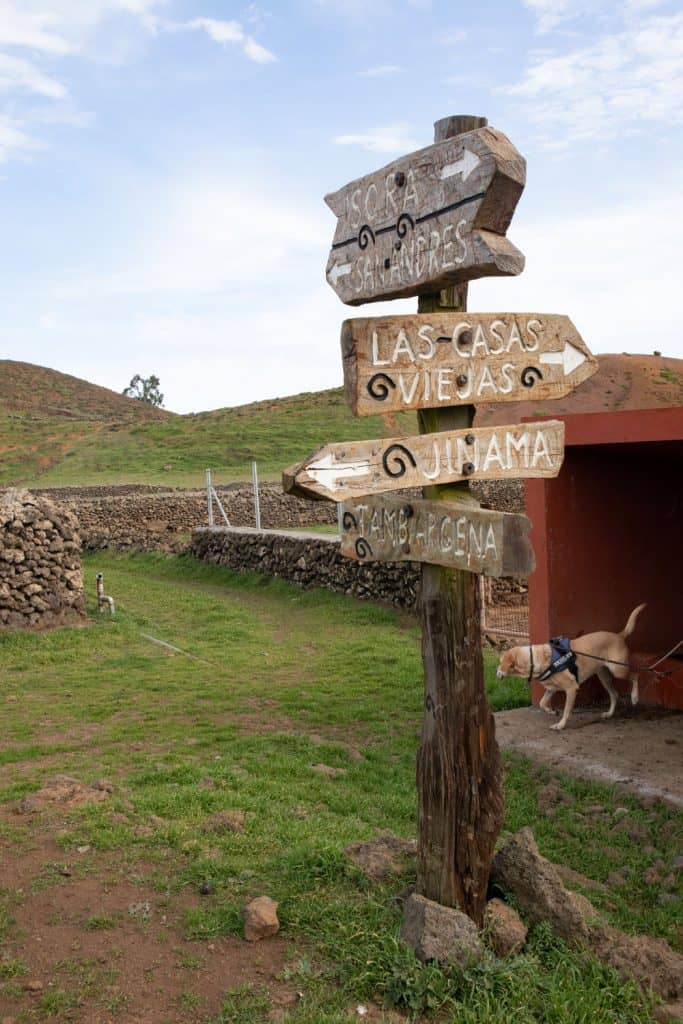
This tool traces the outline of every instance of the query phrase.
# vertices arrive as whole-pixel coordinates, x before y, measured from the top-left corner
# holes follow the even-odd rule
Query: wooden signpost
[[[525,263],[522,254],[504,237],[525,183],[525,161],[504,135],[491,128],[482,127],[464,135],[442,141],[404,157],[326,197],[326,201],[338,219],[326,272],[328,281],[343,301],[351,305],[417,294],[481,276],[520,274]]]
[[[341,549],[343,555],[359,561],[413,561],[449,567],[494,577],[507,576],[527,577],[535,567],[535,560],[529,537],[530,523],[526,516],[483,510],[471,505],[452,502],[422,500],[413,503],[404,499],[375,497],[343,505]]]
[[[598,370],[598,365],[568,317],[535,313],[466,314],[438,312],[432,315],[400,316],[350,319],[343,323],[341,339],[347,402],[357,416],[414,409],[496,402],[557,399],[565,396]]]
[[[342,552],[354,560],[405,560],[422,562],[421,612],[425,694],[425,712],[417,763],[418,807],[418,893],[441,904],[461,909],[482,925],[492,856],[503,818],[502,766],[484,686],[478,574],[527,576],[535,568],[527,517],[482,510],[469,490],[468,480],[557,475],[563,460],[563,423],[552,421],[473,429],[474,404],[563,397],[596,371],[597,364],[568,317],[534,313],[466,313],[467,281],[481,276],[519,274],[524,256],[504,237],[525,182],[525,162],[506,137],[478,117],[452,117],[435,123],[435,143],[348,185],[326,198],[338,220],[327,268],[327,279],[342,300],[350,305],[418,294],[418,315],[347,320],[342,327],[342,346],[347,399],[357,416],[416,408],[421,436],[327,445],[283,474],[285,490],[310,497],[347,501],[342,513]],[[379,492],[422,486],[422,498],[389,497]]]
[[[344,501],[355,496],[407,488],[459,482],[464,480],[554,477],[560,472],[564,451],[564,422],[552,420],[519,425],[486,427],[416,436],[331,444],[323,447],[302,463],[283,472],[284,490],[305,497]]]

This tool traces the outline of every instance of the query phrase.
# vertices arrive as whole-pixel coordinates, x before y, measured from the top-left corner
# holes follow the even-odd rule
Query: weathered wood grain
[[[507,576],[527,577],[535,567],[535,559],[528,535],[531,525],[526,516],[483,510],[470,503],[448,501],[408,500],[381,495],[343,505],[341,548],[343,555],[359,561],[412,561],[455,568],[494,577]]]
[[[346,398],[354,413],[361,416],[402,410],[528,400],[544,400],[562,398],[595,373],[599,365],[568,317],[541,313],[446,313],[441,311],[431,314],[348,319],[342,325],[341,339]]]
[[[525,161],[506,137],[493,128],[485,127],[445,140],[401,158],[325,197],[338,219],[326,272],[327,279],[343,302],[352,305],[434,291],[454,283],[484,276],[516,275],[522,271],[525,257],[504,237],[525,183]]]
[[[422,567],[421,610],[425,703],[417,766],[418,808],[418,853],[417,892],[443,905],[459,907],[482,927],[492,858],[504,815],[501,755],[495,737],[495,726],[485,690],[481,636],[481,592],[477,575],[426,563]],[[459,429],[473,425],[473,405],[417,410],[422,433]],[[418,313],[467,309],[467,285],[466,281],[444,292],[419,294]],[[435,122],[435,142],[464,133],[486,123],[475,118],[458,116]],[[425,487],[424,497],[475,502],[466,483]]]
[[[344,501],[353,497],[407,488],[459,482],[464,480],[554,477],[560,472],[564,453],[564,425],[562,421],[550,420],[509,426],[499,426],[452,431],[445,430],[426,435],[331,444],[322,447],[308,459],[283,473],[283,487],[287,492],[307,497]]]

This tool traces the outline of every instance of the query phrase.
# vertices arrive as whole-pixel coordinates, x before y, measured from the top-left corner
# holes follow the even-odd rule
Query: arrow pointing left
[[[343,479],[367,476],[370,472],[370,462],[366,460],[350,461],[337,461],[332,453],[327,453],[316,461],[314,457],[305,467],[305,473],[314,480],[333,491],[343,487]]]
[[[340,278],[350,274],[352,270],[352,266],[349,262],[345,264],[334,264],[328,275],[335,286]]]

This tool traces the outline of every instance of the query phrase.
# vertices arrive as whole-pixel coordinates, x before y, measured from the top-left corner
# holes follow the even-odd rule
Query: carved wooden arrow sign
[[[568,317],[535,313],[441,313],[354,319],[343,322],[341,338],[347,401],[356,415],[368,415],[401,410],[516,401],[563,398],[598,370],[598,363]]]
[[[356,496],[381,493],[392,490],[456,482],[468,479],[504,479],[526,477],[554,477],[559,473],[564,454],[564,422],[551,420],[525,424],[440,432],[428,435],[332,444],[322,447],[305,461],[284,471],[283,487],[286,492],[309,498],[343,501]]]
[[[343,555],[358,561],[417,561],[458,568],[490,576],[527,576],[535,569],[535,558],[528,536],[531,524],[526,516],[479,509],[475,504],[421,500],[407,501],[395,497],[381,496],[343,504],[341,550]]]
[[[518,275],[524,267],[524,256],[504,237],[525,183],[525,161],[504,135],[487,126],[421,149],[343,187],[325,198],[338,220],[326,271],[327,279],[342,301],[352,305],[439,290],[452,283],[484,276]]]

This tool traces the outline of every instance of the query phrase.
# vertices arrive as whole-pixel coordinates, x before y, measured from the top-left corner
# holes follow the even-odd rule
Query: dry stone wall
[[[68,506],[78,518],[84,549],[95,550],[105,548],[149,550],[156,549],[176,550],[185,544],[187,533],[208,523],[206,492],[200,491],[127,485],[119,487],[63,488],[35,492],[53,497]],[[262,526],[267,529],[300,527],[315,524],[332,524],[336,522],[336,505],[325,502],[309,502],[283,494],[280,487],[272,484],[260,486],[259,493]],[[255,522],[253,493],[250,487],[241,485],[216,488],[232,526],[253,526]],[[214,506],[214,522],[221,522],[219,509]]]
[[[407,562],[361,564],[345,558],[340,554],[340,544],[337,537],[312,534],[287,534],[243,528],[239,529],[203,528],[194,532],[190,546],[190,554],[211,564],[224,566],[238,572],[251,571],[285,579],[304,587],[320,587],[358,597],[390,603],[398,607],[413,608],[416,604],[420,577],[418,566]]]
[[[68,509],[60,508],[45,496],[39,497],[24,490],[10,490],[0,494],[0,630],[65,625],[81,619],[85,615],[83,577],[80,558],[80,543],[77,520]]]

